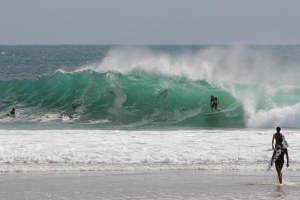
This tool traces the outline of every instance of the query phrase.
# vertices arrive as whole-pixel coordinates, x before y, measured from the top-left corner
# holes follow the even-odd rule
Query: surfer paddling
[[[213,112],[213,108],[214,109],[218,111],[219,111],[221,110],[217,109],[219,102],[219,101],[218,97],[211,96],[210,103],[211,108],[211,112]]]
[[[272,156],[271,165],[272,166],[275,161],[275,165],[276,169],[278,175],[279,183],[282,184],[282,173],[281,171],[284,164],[284,155],[286,155],[287,162],[286,166],[289,167],[289,159],[287,147],[287,144],[284,137],[282,133],[280,133],[281,129],[282,128],[278,127],[276,128],[276,132],[273,136],[272,141],[272,148],[274,151]],[[276,141],[275,146],[274,145],[274,140]]]
[[[6,116],[8,116],[15,117],[16,115],[16,111],[14,106],[8,115],[7,113]]]
[[[10,114],[11,116],[15,116],[16,112],[15,113],[15,109],[14,106],[10,112]]]

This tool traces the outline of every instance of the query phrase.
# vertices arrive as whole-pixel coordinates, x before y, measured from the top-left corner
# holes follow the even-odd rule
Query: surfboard
[[[231,111],[229,110],[227,110],[223,109],[223,110],[218,111],[206,114],[203,115],[206,116],[221,114],[224,113]]]
[[[281,148],[277,149],[275,155],[274,160],[272,159],[273,157],[273,153],[270,161],[270,163],[269,161],[267,172],[269,171],[274,164],[277,159],[281,153],[281,149],[279,149]]]
[[[286,148],[286,150],[289,146],[286,140],[285,141],[285,137],[283,140],[283,144],[282,142],[284,148]]]
[[[271,169],[272,165],[272,156],[271,159],[269,163],[268,164],[267,172]]]
[[[270,161],[270,163],[269,161],[267,172],[269,171],[274,164],[277,159],[282,152],[282,149],[280,148],[279,147],[276,151],[275,156],[273,161],[272,162],[273,153]],[[288,148],[288,144],[286,140],[284,138],[282,145],[283,143],[283,149],[287,149]]]

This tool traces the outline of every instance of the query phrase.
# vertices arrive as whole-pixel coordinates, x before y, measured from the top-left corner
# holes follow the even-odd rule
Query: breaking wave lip
[[[299,71],[298,67],[300,60],[285,60],[284,54],[278,55],[271,51],[267,51],[259,47],[243,45],[231,45],[227,46],[201,46],[195,50],[183,49],[179,49],[177,53],[171,53],[165,50],[157,48],[153,48],[145,46],[134,46],[112,47],[100,62],[79,67],[75,71],[79,71],[90,70],[101,73],[105,73],[109,71],[121,73],[127,75],[136,70],[146,71],[144,72],[170,76],[175,76],[184,77],[193,80],[207,80],[218,84],[231,83],[251,84],[272,85],[290,85],[299,86],[297,75]],[[282,65],[283,63],[288,63],[283,68]]]

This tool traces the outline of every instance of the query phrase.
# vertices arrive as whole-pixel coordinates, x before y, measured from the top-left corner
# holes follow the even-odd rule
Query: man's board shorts
[[[283,167],[284,163],[284,157],[280,155],[276,161],[275,162],[275,167],[277,172],[281,171]]]

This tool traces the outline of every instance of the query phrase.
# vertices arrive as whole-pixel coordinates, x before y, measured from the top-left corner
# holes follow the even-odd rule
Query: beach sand
[[[116,199],[299,199],[300,193],[300,177],[295,173],[289,173],[285,176],[284,184],[279,186],[275,170],[268,173],[257,172],[213,171],[206,170],[192,171],[184,170],[182,171],[139,172],[73,172],[25,173],[2,173],[0,176],[0,199],[17,200],[21,199],[40,200],[64,199],[69,200]]]

